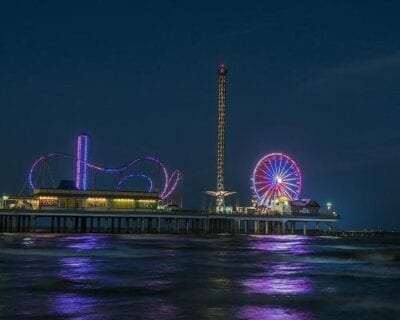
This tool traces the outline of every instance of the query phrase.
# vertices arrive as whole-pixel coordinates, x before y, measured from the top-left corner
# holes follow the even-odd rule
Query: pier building
[[[156,210],[159,202],[159,194],[154,192],[115,191],[95,190],[79,190],[57,189],[35,189],[31,195],[27,196],[8,196],[8,199],[4,201],[2,205],[3,209],[25,210],[46,211],[63,211],[68,210],[91,211],[112,211],[116,212],[134,210]]]

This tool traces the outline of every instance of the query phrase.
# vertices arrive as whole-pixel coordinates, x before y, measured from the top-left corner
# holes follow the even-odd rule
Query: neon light
[[[172,174],[168,182],[168,191],[164,194],[163,195],[162,199],[165,199],[169,197],[175,190],[179,181],[180,181],[182,177],[182,173],[178,170],[175,170]]]
[[[88,186],[87,171],[89,136],[85,134],[80,134],[77,139],[77,147],[76,166],[75,183],[76,189],[81,190],[87,190]]]
[[[80,190],[81,188],[81,166],[82,148],[82,137],[80,136],[78,136],[77,141],[77,149],[76,164],[76,168],[75,183],[76,189]]]
[[[150,156],[146,156],[135,159],[124,165],[116,168],[106,167],[99,166],[99,165],[82,160],[78,161],[79,149],[78,149],[76,158],[70,155],[61,153],[52,153],[42,156],[35,161],[30,169],[28,178],[30,186],[32,190],[38,189],[34,182],[34,172],[41,162],[45,161],[52,158],[73,158],[76,163],[76,175],[78,176],[76,181],[83,181],[83,176],[86,181],[87,179],[87,168],[88,168],[107,173],[120,173],[128,169],[141,162],[145,161],[152,162],[158,165],[162,171],[164,183],[162,191],[160,193],[160,199],[164,200],[170,196],[175,190],[182,175],[178,170],[174,171],[170,177],[165,166],[158,158]],[[84,172],[81,166],[78,166],[78,163],[85,166]],[[82,150],[81,152],[81,159],[82,157]],[[87,188],[87,181],[86,186]]]
[[[30,171],[28,176],[29,184],[32,190],[33,190],[37,189],[33,181],[33,178],[34,172],[37,166],[43,161],[45,161],[50,158],[72,158],[72,156],[67,154],[59,153],[52,153],[42,156],[36,160],[35,161],[31,167]]]
[[[148,192],[152,192],[153,188],[153,183],[151,179],[147,176],[142,174],[132,174],[125,177],[118,182],[116,189],[118,192],[121,188],[123,183],[130,179],[137,178],[142,178],[147,180],[149,185]]]
[[[39,164],[52,158],[72,158],[75,162],[75,187],[79,190],[87,190],[89,186],[88,183],[88,168],[102,172],[109,173],[121,173],[139,163],[145,161],[155,163],[161,170],[163,176],[164,184],[159,196],[161,200],[164,200],[170,196],[175,190],[182,175],[178,170],[174,171],[170,177],[165,166],[158,158],[150,156],[144,156],[133,160],[119,167],[104,167],[88,161],[90,138],[87,134],[80,134],[77,138],[77,142],[76,157],[67,154],[59,153],[52,153],[42,156],[35,160],[30,169],[28,177],[29,185],[32,190],[38,189],[34,182],[34,174]],[[142,174],[132,174],[119,181],[116,188],[119,189],[124,181],[131,178],[140,177],[147,179],[149,183],[149,192],[151,192],[153,188],[153,182],[150,177]]]
[[[258,203],[261,205],[267,205],[271,203],[271,201],[276,199],[281,196],[285,196],[292,200],[298,198],[302,187],[302,179],[299,167],[297,165],[289,156],[281,153],[271,153],[259,160],[253,172],[252,181],[253,185],[252,187],[258,199]]]
[[[83,156],[84,154],[83,162],[84,162],[82,166],[83,167],[82,178],[82,184],[83,190],[87,190],[88,186],[87,166],[86,164],[88,161],[88,150],[89,138],[86,134],[83,138],[84,145],[83,146]]]

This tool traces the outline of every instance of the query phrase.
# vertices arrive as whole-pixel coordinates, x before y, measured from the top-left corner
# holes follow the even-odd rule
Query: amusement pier
[[[302,181],[300,168],[292,158],[282,153],[269,153],[260,159],[253,171],[250,184],[253,196],[249,201],[249,206],[227,205],[230,196],[236,192],[226,190],[224,173],[225,159],[225,125],[227,113],[227,67],[222,64],[217,68],[218,87],[217,157],[216,190],[204,192],[213,199],[213,204],[210,208],[198,210],[184,209],[180,204],[183,174],[179,170],[169,171],[160,159],[152,156],[142,156],[118,167],[104,167],[90,160],[91,136],[85,133],[78,135],[75,154],[49,153],[34,161],[27,177],[27,192],[16,195],[3,194],[0,204],[0,232],[95,233],[110,233],[129,234],[133,233],[210,234],[314,234],[333,233],[340,216],[333,209],[330,203],[323,209],[315,199],[301,197]],[[53,164],[59,162],[72,163],[75,172],[74,179],[67,180],[61,179],[57,180]],[[110,187],[99,183],[101,176],[112,176],[116,182]]]

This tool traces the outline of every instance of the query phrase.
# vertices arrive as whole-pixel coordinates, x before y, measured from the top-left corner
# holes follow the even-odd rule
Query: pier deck
[[[42,211],[30,210],[20,211],[0,210],[0,232],[38,232],[61,233],[135,233],[214,234],[220,233],[243,234],[306,234],[309,227],[314,225],[314,230],[319,230],[320,224],[327,224],[329,228],[339,220],[339,216],[330,214],[304,215],[289,214],[285,215],[229,214],[218,214],[201,211],[128,211],[122,212],[88,211]]]

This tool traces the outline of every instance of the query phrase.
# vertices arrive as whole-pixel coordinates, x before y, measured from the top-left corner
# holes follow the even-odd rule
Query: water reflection
[[[290,261],[290,257],[309,253],[311,250],[307,244],[312,241],[309,237],[295,236],[269,236],[258,238],[249,245],[256,250],[266,251],[270,254],[265,256],[265,260],[261,265],[264,270],[253,274],[242,281],[242,285],[246,288],[246,293],[253,294],[282,295],[299,295],[311,293],[313,290],[313,284],[306,274],[312,268],[308,265]]]
[[[140,303],[146,311],[145,310],[146,317],[142,314],[140,318],[143,319],[157,319],[170,320],[178,318],[179,310],[173,305],[165,302],[161,299],[143,299]]]
[[[29,237],[26,237],[22,239],[22,245],[27,247],[31,247],[35,245],[35,243],[34,239]]]
[[[245,306],[241,308],[236,312],[236,319],[257,320],[261,320],[265,319],[272,320],[309,320],[314,318],[310,313],[293,309],[273,306],[262,307],[258,306]]]
[[[89,287],[95,283],[100,280],[96,270],[95,265],[94,259],[87,257],[64,257],[59,259],[60,270],[58,276],[64,281],[71,282],[77,285],[84,287]]]
[[[312,288],[311,283],[309,279],[304,277],[302,278],[298,278],[266,277],[262,277],[258,278],[254,278],[243,281],[243,285],[247,288],[246,293],[260,293],[272,295],[294,295],[305,294],[311,292]]]
[[[309,237],[299,236],[289,236],[272,236],[258,237],[250,243],[250,248],[257,250],[267,251],[272,253],[281,254],[302,255],[310,253],[311,251],[307,246],[313,239]]]
[[[266,275],[269,276],[287,276],[299,274],[303,273],[312,269],[310,265],[307,265],[302,263],[286,262],[288,261],[282,262],[278,261],[280,262],[269,263],[267,264],[265,269],[267,270]]]
[[[67,247],[73,249],[77,251],[86,251],[90,250],[103,249],[107,247],[107,242],[104,240],[106,240],[104,236],[96,235],[89,235],[85,236],[72,236],[68,237],[65,239],[68,243],[67,242]]]
[[[184,238],[173,237],[160,239],[113,236],[59,235],[49,237],[25,234],[16,236],[0,236],[0,318],[9,320],[34,319],[74,320],[147,319],[258,319],[309,320],[315,318],[328,319],[354,319],[354,313],[361,318],[371,317],[371,313],[382,319],[394,318],[398,307],[387,300],[399,288],[396,279],[398,263],[395,259],[395,251],[400,245],[398,241],[385,243],[383,239],[348,239],[330,240],[315,238],[311,239],[300,237],[229,237],[209,238],[209,243],[192,236],[190,243]],[[327,244],[331,246],[359,246],[368,248],[379,245],[376,250],[355,253],[346,247],[327,248]],[[349,255],[357,254],[358,265],[348,263]],[[305,256],[300,253],[312,250],[311,254]],[[175,248],[172,257],[171,248]],[[373,284],[366,287],[365,283]]]
[[[54,313],[60,316],[68,316],[68,319],[74,320],[87,319],[86,315],[87,316],[96,312],[96,307],[99,303],[99,299],[80,295],[71,293],[67,293],[63,294],[59,294],[50,299],[51,307]]]

